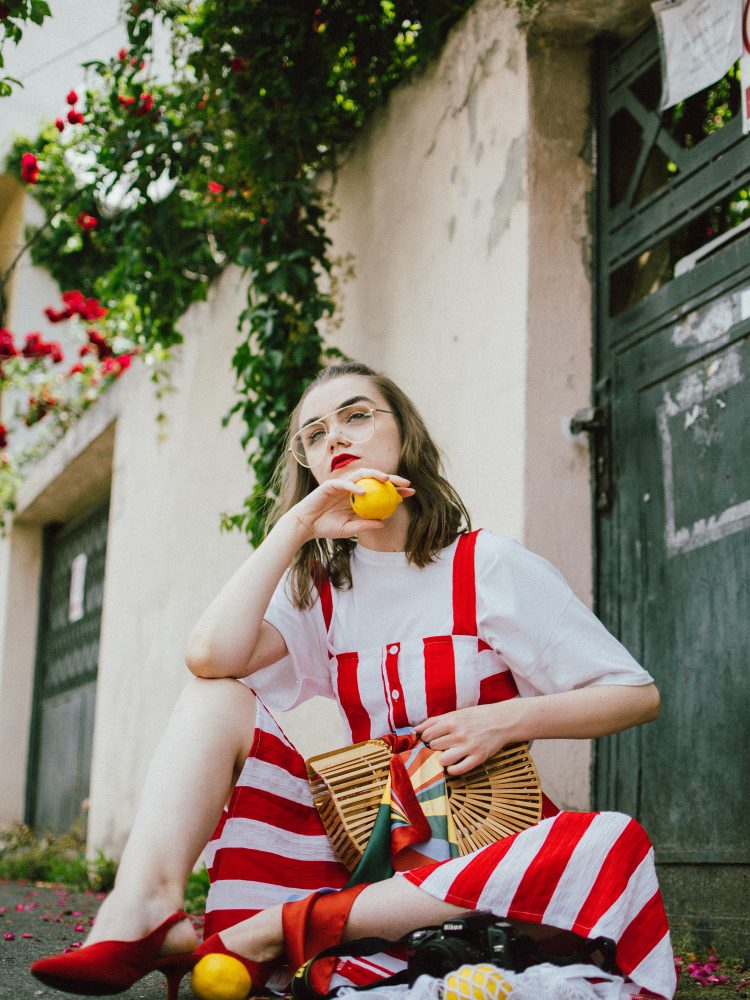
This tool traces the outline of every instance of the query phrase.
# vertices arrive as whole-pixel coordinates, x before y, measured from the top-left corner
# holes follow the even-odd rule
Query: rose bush
[[[238,398],[227,419],[238,415],[256,484],[242,511],[225,516],[225,523],[244,529],[257,541],[287,417],[301,389],[335,348],[323,344],[319,321],[333,313],[337,274],[325,229],[326,195],[319,180],[326,171],[333,177],[341,154],[372,111],[383,103],[392,89],[428,62],[472,0],[333,0],[279,5],[268,0],[205,0],[201,2],[142,0],[128,4],[126,18],[129,46],[106,59],[88,64],[89,83],[84,94],[72,90],[61,103],[58,118],[37,137],[16,142],[8,167],[21,175],[47,213],[47,224],[29,235],[34,262],[47,268],[63,288],[83,288],[126,323],[128,337],[139,354],[165,357],[180,338],[177,322],[192,302],[205,298],[211,281],[230,263],[242,267],[248,278],[247,302],[238,319],[239,337],[233,360]],[[173,77],[167,85],[153,77],[152,36],[158,20],[170,27],[173,44]],[[64,301],[63,308],[46,313],[52,322],[83,315],[81,304]]]

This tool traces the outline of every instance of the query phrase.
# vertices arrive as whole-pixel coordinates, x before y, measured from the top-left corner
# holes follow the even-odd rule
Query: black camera
[[[407,939],[408,971],[409,982],[412,986],[419,976],[424,975],[440,978],[464,964],[476,964],[484,962],[506,969],[515,969],[519,957],[519,937],[509,922],[498,918],[489,912],[475,911],[464,916],[449,920],[438,926],[421,928],[412,932]]]
[[[592,939],[586,939],[573,935],[576,947],[565,955],[545,953],[531,937],[515,930],[511,923],[485,911],[474,911],[464,916],[445,921],[442,925],[417,929],[406,938],[408,984],[413,985],[419,976],[424,975],[440,978],[464,964],[488,963],[504,969],[521,972],[530,966],[544,962],[560,965],[567,965],[579,962],[591,963],[608,972],[615,970],[615,942],[603,936]]]

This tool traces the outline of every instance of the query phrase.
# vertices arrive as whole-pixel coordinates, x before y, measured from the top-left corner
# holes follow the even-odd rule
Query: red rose
[[[83,320],[92,321],[105,316],[108,310],[100,304],[98,299],[92,297],[87,299],[78,306],[76,310]]]
[[[149,113],[153,108],[154,103],[152,95],[147,92],[145,92],[140,95],[140,103],[136,113],[139,116],[143,116]]]
[[[70,124],[84,124],[84,116],[78,111],[72,108],[67,115],[67,119]]]
[[[55,118],[55,126],[60,133],[64,132],[65,126],[65,121],[60,117]]]
[[[36,184],[39,176],[40,170],[36,156],[30,152],[22,153],[21,162],[21,177],[24,182],[32,184]]]
[[[71,89],[66,97],[66,101],[69,105],[73,106],[77,103],[78,99],[78,95],[77,95],[76,91]]]
[[[98,223],[96,218],[82,211],[77,217],[77,223],[82,230],[87,231],[93,230],[97,227]]]
[[[113,352],[104,336],[95,329],[88,329],[87,333],[90,343],[96,352],[100,360],[108,358],[112,356]]]
[[[8,441],[7,434],[7,429],[4,424],[0,424],[0,449],[6,449]]]
[[[85,369],[84,365],[80,362],[76,362],[70,369],[68,373],[68,376],[83,372]]]
[[[223,192],[223,185],[217,182],[209,180],[207,186],[209,191],[216,194]]]
[[[135,103],[136,99],[134,96],[118,95],[118,101],[123,108],[129,107]]]
[[[70,319],[73,314],[71,310],[67,309],[59,311],[51,307],[46,307],[44,312],[48,320],[53,323],[58,323]]]
[[[85,298],[82,292],[78,290],[70,290],[62,293],[62,300],[72,311],[77,311],[84,301]]]
[[[0,358],[6,358],[18,356],[18,352],[15,346],[12,333],[5,327],[0,328]]]
[[[118,59],[121,61],[125,61],[128,55],[128,51],[122,47],[118,52]]]
[[[107,375],[111,375],[118,377],[129,368],[132,360],[132,354],[124,354],[117,356],[111,356],[107,357],[102,361],[101,370],[102,374]]]
[[[60,342],[52,341],[45,345],[50,349],[49,352],[53,363],[57,364],[64,360],[64,356]]]
[[[45,345],[42,336],[39,332],[32,332],[26,336],[24,345],[21,352],[24,357],[31,359],[45,356]]]

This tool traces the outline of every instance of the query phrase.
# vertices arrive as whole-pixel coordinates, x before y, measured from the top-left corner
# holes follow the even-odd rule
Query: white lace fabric
[[[591,965],[579,964],[563,967],[546,963],[533,966],[520,973],[492,967],[491,974],[487,965],[475,966],[464,965],[443,980],[422,975],[411,988],[405,985],[374,988],[362,993],[363,1000],[597,1000],[621,1000],[632,995],[622,977],[592,969]],[[344,997],[357,992],[350,988],[341,988],[337,997]]]

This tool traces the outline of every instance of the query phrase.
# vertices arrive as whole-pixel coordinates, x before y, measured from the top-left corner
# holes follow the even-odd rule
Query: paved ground
[[[56,886],[0,882],[0,1000],[31,1000],[35,998],[61,1000],[68,995],[42,985],[28,973],[28,965],[37,958],[61,952],[85,937],[91,920],[100,903],[94,893],[79,893]],[[118,995],[126,1000],[166,1000],[166,979],[155,972],[125,992]],[[180,1000],[194,997],[189,987],[189,977],[185,977],[180,990]]]

